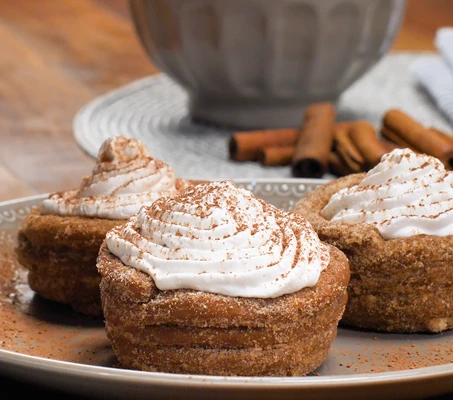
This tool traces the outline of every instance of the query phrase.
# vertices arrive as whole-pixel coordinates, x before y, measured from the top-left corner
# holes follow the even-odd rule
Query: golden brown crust
[[[89,218],[74,216],[62,216],[51,214],[41,214],[38,207],[34,207],[22,223],[19,233],[19,235],[25,235],[32,246],[54,248],[67,247],[76,250],[86,250],[98,252],[100,245],[105,237],[106,232],[116,226],[126,222],[123,220],[114,220],[98,218]]]
[[[336,333],[338,321],[341,317],[346,301],[346,289],[349,278],[349,269],[346,257],[337,249],[331,246],[331,262],[328,268],[323,272],[317,286],[273,299],[241,298],[189,290],[177,290],[159,291],[150,276],[133,268],[127,267],[116,257],[110,253],[104,243],[99,252],[98,269],[102,277],[100,288],[107,334],[120,363],[127,368],[166,372],[221,375],[304,375],[314,370],[325,358]]]
[[[152,343],[127,341],[128,340],[115,341],[113,345],[124,368],[135,369],[146,371],[167,372],[173,373],[228,376],[304,376],[315,370],[327,356],[330,347],[336,335],[337,327],[332,325],[315,338],[311,337],[304,341],[299,341],[275,346],[240,348],[225,348],[203,347],[156,346]],[[142,352],[146,352],[146,357]],[[146,358],[145,363],[142,358]]]
[[[337,247],[345,253],[349,260],[351,271],[351,278],[348,289],[348,303],[341,323],[355,327],[380,331],[403,332],[439,332],[453,327],[453,236],[440,237],[429,235],[419,235],[407,238],[384,240],[373,225],[365,223],[347,223],[328,221],[319,214],[332,195],[343,188],[352,186],[360,182],[366,174],[360,173],[340,178],[323,185],[305,196],[296,203],[292,211],[301,214],[307,218],[319,235],[320,239]]]
[[[37,205],[32,209],[23,222],[18,233],[16,251],[20,263],[29,270],[28,281],[30,286],[36,293],[49,300],[70,305],[75,311],[95,317],[102,317],[102,312],[99,289],[100,277],[96,267],[96,261],[100,247],[108,231],[128,220],[114,220],[103,218],[96,218],[77,216],[63,216],[52,214],[41,214]],[[183,192],[187,187],[204,182],[177,178],[176,187],[179,192]]]
[[[104,239],[107,231],[125,222],[124,220],[111,220],[95,218],[73,217],[64,217],[56,215],[42,215],[36,206],[24,220],[18,233],[16,251],[20,263],[29,270],[28,281],[30,286],[36,293],[49,300],[71,305],[74,310],[89,315],[97,317],[102,316],[99,289],[100,277],[96,268],[96,260],[100,246]]]

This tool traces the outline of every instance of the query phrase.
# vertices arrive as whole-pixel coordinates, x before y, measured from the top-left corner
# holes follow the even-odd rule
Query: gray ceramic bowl
[[[230,127],[249,129],[298,126],[302,120],[305,107],[311,103],[321,101],[336,102],[343,91],[366,72],[387,52],[399,30],[407,0],[129,0],[131,16],[141,42],[153,63],[188,91],[189,99],[189,111],[195,119]]]

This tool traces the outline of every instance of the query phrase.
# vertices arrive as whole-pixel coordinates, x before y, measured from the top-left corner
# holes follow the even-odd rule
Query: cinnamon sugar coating
[[[107,232],[116,226],[126,222],[122,220],[114,220],[73,216],[42,215],[36,206],[24,220],[19,230],[16,251],[20,263],[29,270],[28,281],[30,286],[36,293],[49,300],[71,305],[74,310],[95,317],[102,316],[102,312],[99,291],[100,277],[95,266],[98,252]]]
[[[346,289],[349,278],[348,262],[344,254],[330,245],[331,263],[321,274],[319,282],[313,287],[306,288],[294,293],[267,299],[234,297],[186,289],[160,291],[156,286],[152,278],[139,270],[125,266],[120,259],[113,255],[104,243],[100,250],[97,265],[102,277],[100,287],[107,335],[119,361],[124,368],[152,371],[179,373],[235,376],[283,376],[306,375],[318,367],[325,359],[337,332],[337,326],[343,312],[347,298]]]
[[[69,305],[76,311],[94,317],[102,317],[102,312],[99,288],[100,276],[96,267],[96,261],[100,247],[108,231],[126,222],[128,219],[112,219],[77,216],[62,216],[54,214],[42,214],[36,205],[26,217],[20,227],[17,238],[17,244],[15,249],[19,262],[29,270],[28,281],[30,287],[45,299]],[[181,192],[187,187],[204,182],[176,178],[176,189]]]
[[[308,219],[322,240],[337,247],[348,257],[351,271],[351,277],[348,288],[348,303],[340,324],[371,330],[394,332],[439,332],[453,328],[453,236],[416,235],[412,237],[384,240],[375,226],[367,223],[359,223],[328,221],[321,215],[321,211],[335,192],[357,184],[365,177],[365,172],[350,175],[331,181],[309,193],[297,202],[292,210]]]

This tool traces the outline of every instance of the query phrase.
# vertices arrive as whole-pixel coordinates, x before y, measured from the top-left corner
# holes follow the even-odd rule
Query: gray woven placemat
[[[228,149],[228,141],[231,135],[231,130],[198,124],[191,121],[187,109],[187,95],[177,84],[164,74],[157,74],[128,84],[93,100],[83,107],[76,115],[73,122],[74,137],[79,146],[91,156],[96,158],[99,147],[105,139],[113,135],[123,135],[139,139],[145,143],[153,157],[164,160],[173,167],[178,175],[190,179],[291,178],[290,167],[264,167],[256,162],[237,163],[229,160]],[[408,113],[424,124],[451,132],[453,129],[428,96],[418,85],[409,72],[408,66],[421,53],[391,53],[382,59],[372,70],[344,92],[337,107],[337,120],[362,119],[370,121],[379,130],[383,114],[390,108],[399,108]]]

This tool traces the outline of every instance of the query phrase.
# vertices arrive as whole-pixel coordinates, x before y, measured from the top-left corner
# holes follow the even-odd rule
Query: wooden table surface
[[[77,187],[83,176],[91,172],[94,161],[79,148],[73,137],[71,126],[73,117],[80,107],[92,99],[108,91],[157,71],[148,59],[141,47],[129,19],[126,0],[2,0],[0,4],[0,142],[0,201]],[[453,0],[408,0],[409,5],[401,31],[391,50],[434,50],[433,39],[438,27],[453,25]],[[29,387],[4,378],[0,391],[11,388],[9,392],[1,395],[1,399],[10,399],[8,393],[20,396],[21,389],[27,391]]]

